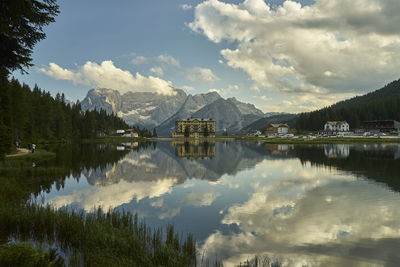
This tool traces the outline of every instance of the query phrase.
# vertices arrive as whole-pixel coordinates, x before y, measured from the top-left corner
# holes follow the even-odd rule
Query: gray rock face
[[[256,108],[253,104],[248,103],[244,103],[239,101],[234,97],[227,99],[237,106],[240,112],[244,115],[253,114],[251,115],[256,115],[260,117],[264,117],[264,113],[260,110]]]
[[[220,134],[226,129],[229,134],[235,134],[242,128],[260,118],[260,116],[253,114],[243,114],[240,110],[235,103],[235,101],[231,101],[231,99],[226,100],[221,98],[206,106],[193,114],[193,117],[206,118],[212,118],[216,123],[216,135]]]
[[[92,89],[88,91],[86,98],[81,102],[81,107],[83,111],[98,109],[96,110],[104,109],[109,114],[113,113],[117,113],[121,108],[122,100],[120,93],[118,91],[110,89]]]
[[[187,96],[183,90],[175,89],[176,94],[171,96],[167,95],[161,95],[156,93],[144,92],[129,92],[122,95],[116,90],[106,89],[93,89],[88,92],[86,97],[81,104],[83,110],[105,109],[109,113],[113,112],[126,121],[129,125],[137,125],[151,129],[167,119],[177,112],[184,102]]]
[[[184,102],[187,96],[183,90],[175,89],[176,95],[169,96],[146,92],[129,92],[123,95],[122,105],[120,111],[118,112],[118,116],[124,119],[129,125],[139,125],[150,129],[157,126],[177,112]]]
[[[219,94],[215,92],[205,94],[189,95],[179,110],[172,116],[166,120],[160,125],[157,128],[157,132],[159,136],[170,136],[175,126],[175,121],[180,119],[184,119],[189,117],[197,111],[206,106],[221,98]]]
[[[159,142],[156,149],[144,149],[139,153],[135,151],[129,153],[121,160],[117,163],[113,164],[107,164],[106,168],[89,169],[82,172],[91,185],[98,185],[107,186],[118,183],[122,180],[130,182],[154,182],[173,177],[177,179],[176,184],[183,184],[186,180],[194,178],[204,180],[217,181],[225,174],[234,175],[240,170],[253,167],[264,159],[266,151],[264,146],[260,146],[254,143],[244,144],[233,143],[229,145],[222,143],[215,143],[215,154],[212,159],[208,158],[192,160],[184,157],[180,158],[176,156],[175,147],[168,142]]]
[[[175,89],[176,94],[170,96],[147,92],[129,92],[122,95],[117,90],[107,89],[93,89],[88,92],[86,98],[81,102],[82,110],[87,110],[102,109],[109,113],[114,113],[126,121],[129,125],[136,125],[150,129],[157,127],[157,132],[159,136],[170,136],[174,129],[176,120],[188,118],[188,117],[211,118],[216,121],[216,129],[218,135],[226,128],[230,134],[237,133],[240,129],[265,116],[263,112],[251,104],[241,102],[234,98],[223,99],[218,93],[214,92],[203,94],[191,95],[187,95],[183,90]]]

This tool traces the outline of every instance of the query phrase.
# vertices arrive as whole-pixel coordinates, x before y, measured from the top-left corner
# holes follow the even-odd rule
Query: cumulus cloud
[[[195,91],[196,89],[194,87],[190,86],[183,86],[182,88],[187,91]]]
[[[241,88],[237,85],[230,85],[226,88],[219,89],[213,88],[208,90],[208,92],[215,92],[221,95],[222,96],[226,97],[230,97],[234,94],[238,92],[240,89]]]
[[[117,207],[123,204],[129,203],[135,198],[137,202],[144,198],[155,198],[163,195],[171,191],[173,187],[177,184],[177,178],[165,178],[165,179],[154,181],[150,181],[128,182],[122,179],[119,183],[110,185],[105,187],[91,187],[88,189],[78,190],[68,195],[60,195],[48,200],[48,204],[58,208],[73,204],[77,204],[85,210],[90,211],[94,208],[100,206],[105,210]]]
[[[201,191],[195,191],[188,194],[185,199],[184,202],[192,206],[210,206],[220,194],[215,192],[212,188],[208,188],[208,189]]]
[[[145,63],[147,60],[147,58],[143,56],[138,56],[134,57],[131,61],[131,63],[135,65],[139,65]]]
[[[211,69],[206,68],[194,67],[196,68],[189,69],[186,73],[186,78],[191,81],[198,81],[207,84],[211,84],[215,81],[219,79],[212,71]]]
[[[154,73],[160,76],[163,76],[164,72],[162,68],[160,67],[152,67],[150,70],[150,72]]]
[[[377,186],[367,181],[358,180],[354,183],[354,177],[331,169],[320,169],[309,166],[302,166],[298,160],[287,160],[267,161],[256,166],[263,173],[275,173],[266,184],[262,179],[252,181],[253,192],[247,201],[231,206],[224,214],[222,222],[227,225],[236,225],[238,229],[237,233],[224,234],[218,230],[207,238],[200,250],[206,252],[208,258],[213,253],[223,260],[224,266],[236,266],[237,263],[249,258],[253,258],[255,254],[277,256],[285,266],[324,266],[341,254],[337,266],[356,266],[353,264],[345,264],[350,260],[345,258],[347,250],[350,259],[357,250],[358,261],[364,260],[371,264],[370,251],[374,251],[372,258],[383,260],[396,250],[390,242],[385,244],[384,240],[390,238],[398,240],[400,236],[398,216],[400,216],[400,198],[393,198],[386,188]],[[370,240],[371,248],[362,251],[366,240]],[[372,197],[370,192],[375,192]]]
[[[176,59],[172,56],[164,54],[165,55],[162,55],[158,56],[157,60],[162,63],[176,67],[180,67],[180,63],[179,60]]]
[[[305,6],[293,1],[286,1],[280,6],[272,8],[262,0],[246,0],[237,4],[226,3],[218,0],[209,0],[201,3],[195,7],[195,19],[189,26],[192,30],[204,34],[211,42],[220,43],[223,39],[234,45],[220,51],[227,65],[233,68],[242,70],[247,73],[257,88],[268,91],[278,92],[297,100],[295,104],[298,110],[302,106],[317,108],[336,101],[333,95],[356,94],[377,88],[398,77],[398,70],[400,66],[400,26],[400,16],[395,12],[400,12],[400,2],[395,0],[382,1],[378,0],[316,0],[314,4]],[[324,97],[324,103],[309,103],[308,99],[298,100],[298,95]]]
[[[193,8],[193,6],[189,4],[183,4],[179,6],[184,10],[189,10]]]
[[[74,70],[65,69],[54,63],[49,63],[49,66],[41,68],[38,70],[49,76],[59,80],[67,80],[71,81],[75,84],[79,84],[103,88],[111,88],[119,91],[123,93],[130,91],[141,92],[155,92],[160,94],[171,95],[176,93],[172,87],[172,83],[156,77],[151,76],[145,77],[138,73],[134,75],[127,71],[116,67],[112,61],[103,61],[100,65],[94,62],[88,62]]]

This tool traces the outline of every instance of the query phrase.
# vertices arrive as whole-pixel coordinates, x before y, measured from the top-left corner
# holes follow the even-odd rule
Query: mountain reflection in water
[[[195,233],[200,251],[205,257],[222,259],[225,266],[231,266],[257,255],[267,255],[289,266],[307,265],[312,266],[328,266],[395,265],[399,263],[400,237],[400,146],[396,144],[390,145],[285,145],[257,143],[223,142],[178,142],[155,142],[146,146],[125,144],[119,146],[126,154],[120,161],[103,164],[99,168],[83,168],[81,180],[67,179],[62,190],[52,189],[42,194],[46,201],[57,207],[68,206],[89,211],[96,207],[123,209],[139,213],[149,225],[158,226],[173,223],[178,231]]]

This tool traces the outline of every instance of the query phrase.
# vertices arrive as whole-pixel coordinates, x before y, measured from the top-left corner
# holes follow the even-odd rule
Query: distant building
[[[180,138],[187,137],[191,138],[210,137],[215,137],[215,121],[209,118],[188,118],[188,119],[176,121],[175,131],[172,135],[173,138]]]
[[[391,132],[396,132],[396,133],[400,132],[400,122],[399,122],[395,120],[373,120],[371,121],[364,121],[363,124],[364,131],[369,132],[375,133],[382,132],[390,133]]]
[[[262,135],[261,131],[257,130],[255,131],[254,131],[250,133],[247,134],[247,136],[257,137]]]
[[[327,132],[347,132],[350,130],[349,125],[346,121],[327,121],[324,126],[324,131]]]
[[[125,130],[121,129],[120,129],[116,131],[116,134],[121,136],[125,134]]]
[[[286,134],[290,132],[290,127],[286,124],[269,124],[265,132],[265,135],[268,136],[273,135],[277,135]]]
[[[132,137],[137,138],[138,136],[138,132],[136,130],[132,129],[128,129],[126,130],[125,131],[125,132],[123,136],[128,137]]]

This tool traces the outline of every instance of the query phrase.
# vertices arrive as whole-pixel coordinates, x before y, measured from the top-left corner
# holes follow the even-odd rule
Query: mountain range
[[[91,89],[81,103],[82,110],[98,110],[102,109],[109,113],[114,113],[123,119],[130,125],[134,125],[151,129],[155,127],[159,136],[170,136],[174,129],[176,120],[192,117],[199,118],[211,118],[216,121],[216,133],[219,134],[226,130],[230,134],[238,133],[241,129],[258,120],[276,114],[274,113],[264,113],[252,104],[242,102],[234,98],[223,99],[217,92],[211,92],[203,94],[188,95],[182,89],[174,89],[174,95],[163,95],[155,93],[145,92],[128,92],[121,95],[118,90],[106,89]]]

